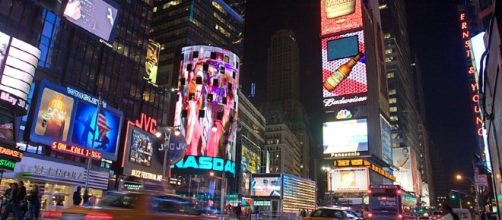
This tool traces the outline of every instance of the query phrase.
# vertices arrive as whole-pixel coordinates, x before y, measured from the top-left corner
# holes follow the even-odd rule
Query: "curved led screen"
[[[237,125],[237,89],[239,81],[239,58],[233,53],[227,50],[221,48],[208,46],[191,46],[182,48],[182,60],[180,64],[178,96],[176,107],[174,126],[180,129],[187,142],[187,150],[186,155],[199,156],[217,157],[235,161],[235,145]]]

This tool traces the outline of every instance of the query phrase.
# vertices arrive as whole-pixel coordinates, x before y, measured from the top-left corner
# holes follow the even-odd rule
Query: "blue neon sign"
[[[235,162],[221,158],[215,157],[197,156],[193,156],[189,155],[191,156],[187,156],[179,161],[174,165],[174,168],[181,169],[190,169],[211,170],[221,172],[227,172],[235,175]]]

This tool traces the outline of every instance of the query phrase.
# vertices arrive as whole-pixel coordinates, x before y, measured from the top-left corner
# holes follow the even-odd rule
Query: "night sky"
[[[476,142],[474,135],[474,121],[470,107],[467,81],[459,30],[457,19],[456,1],[419,0],[421,1],[405,1],[408,5],[410,35],[411,45],[418,57],[422,66],[428,128],[433,142],[432,147],[439,148],[449,177],[433,177],[437,178],[447,178],[453,188],[463,188],[453,182],[453,174],[457,172],[472,173],[471,159],[473,154]],[[275,31],[284,28],[292,29],[296,34],[300,49],[301,71],[301,98],[313,122],[312,130],[320,144],[321,119],[317,117],[322,116],[321,94],[320,87],[321,82],[320,45],[319,28],[320,30],[319,1],[315,0],[248,0],[245,29],[244,54],[244,65],[241,77],[243,87],[248,88],[248,83],[253,82],[257,83],[257,101],[263,100],[265,94],[266,58],[271,36]]]

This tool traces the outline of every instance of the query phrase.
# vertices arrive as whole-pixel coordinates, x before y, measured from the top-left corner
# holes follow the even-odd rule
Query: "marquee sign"
[[[190,155],[177,162],[174,166],[174,168],[181,169],[190,169],[207,170],[211,170],[221,172],[228,172],[235,176],[235,162],[221,158],[214,157],[198,156],[200,157]]]
[[[20,151],[16,149],[13,149],[0,146],[0,155],[1,157],[5,157],[13,159],[16,161],[20,161],[22,159],[23,155],[24,154]]]
[[[63,143],[61,142],[54,141],[52,144],[52,149],[60,152],[72,154],[77,156],[86,157],[90,157],[93,159],[97,160],[101,160],[102,158],[102,153],[88,149]]]

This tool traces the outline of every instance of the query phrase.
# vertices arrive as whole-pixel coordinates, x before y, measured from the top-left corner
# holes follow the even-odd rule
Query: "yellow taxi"
[[[310,217],[302,218],[305,220],[357,220],[362,219],[361,217],[357,216],[354,212],[337,208],[325,207],[317,209],[313,212],[312,212]]]
[[[214,218],[202,215],[202,211],[190,200],[174,195],[149,192],[109,192],[96,206],[82,207],[78,206],[54,211],[45,211],[43,214],[43,219],[80,220],[113,220],[117,219],[122,220],[139,220],[174,219],[184,220],[185,219],[216,219]]]

